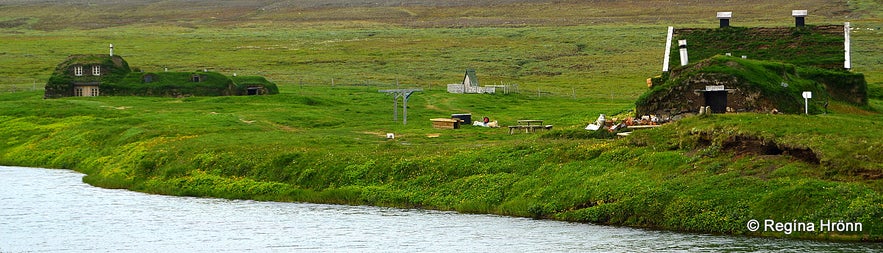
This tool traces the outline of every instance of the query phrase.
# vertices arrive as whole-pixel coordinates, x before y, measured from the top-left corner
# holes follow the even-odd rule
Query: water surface
[[[300,252],[637,252],[696,251],[732,252],[751,251],[782,251],[793,252],[826,251],[883,252],[882,244],[856,244],[691,234],[487,215],[470,215],[447,212],[374,207],[247,201],[152,195],[122,190],[96,188],[81,182],[82,174],[73,171],[14,167],[0,167],[0,252]]]

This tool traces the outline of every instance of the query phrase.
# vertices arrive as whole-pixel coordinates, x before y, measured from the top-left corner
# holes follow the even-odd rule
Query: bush
[[[551,139],[569,139],[573,140],[578,139],[611,139],[616,137],[616,134],[612,132],[604,130],[591,131],[583,129],[567,129],[565,130],[553,130],[542,134],[540,138]]]

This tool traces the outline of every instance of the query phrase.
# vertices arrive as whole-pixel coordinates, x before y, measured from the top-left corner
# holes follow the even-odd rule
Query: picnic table
[[[548,130],[552,128],[552,125],[543,125],[543,120],[517,120],[517,125],[509,126],[509,134],[513,134],[517,130],[523,130],[527,133],[531,133],[536,132],[537,129]]]

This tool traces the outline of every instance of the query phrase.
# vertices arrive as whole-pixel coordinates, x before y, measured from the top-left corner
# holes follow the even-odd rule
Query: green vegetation
[[[855,27],[875,28],[881,25],[871,1],[849,1],[865,11],[855,12],[842,1],[745,1],[682,6],[670,1],[653,1],[660,14],[645,13],[646,1],[559,1],[554,4],[539,0],[492,6],[480,0],[469,6],[440,6],[426,0],[414,5],[348,6],[284,6],[245,0],[237,7],[188,8],[175,0],[148,5],[125,3],[90,8],[56,3],[31,9],[15,0],[0,7],[0,67],[1,89],[0,105],[0,164],[73,169],[88,174],[83,180],[93,185],[162,194],[427,208],[714,233],[841,240],[883,241],[883,164],[879,91],[883,82],[879,29],[854,33],[854,71],[866,74],[870,99],[865,107],[834,100],[827,115],[726,114],[692,118],[618,139],[602,132],[590,133],[580,130],[600,114],[628,114],[639,95],[647,91],[644,80],[660,71],[666,26],[712,27],[717,23],[707,8],[747,9],[739,26],[790,26],[790,17],[780,12],[808,4],[819,7],[808,23],[840,23],[845,12],[853,17]],[[237,97],[109,97],[42,99],[42,91],[20,91],[48,80],[59,60],[73,54],[102,52],[108,43],[116,44],[116,52],[148,73],[162,74],[162,69],[184,73],[208,68],[210,74],[262,76],[279,84],[280,95]],[[542,119],[555,130],[538,134],[507,134],[506,129],[471,127],[455,130],[432,130],[428,119],[470,112],[476,117],[488,116],[506,126],[520,119]],[[812,222],[822,219],[864,223],[861,233],[751,233],[744,227],[749,219]],[[459,82],[465,68],[475,68],[482,84],[518,84],[518,93],[491,95],[453,95],[445,93],[443,84]],[[376,91],[397,86],[420,87],[425,90],[410,97],[407,126],[392,120],[390,97]],[[793,76],[813,75],[813,70],[795,69]],[[232,78],[239,83],[260,82],[250,77]],[[396,133],[395,140],[386,140],[385,133]],[[326,1],[297,1],[305,5]]]
[[[677,31],[678,35],[672,40],[687,40],[689,54],[691,59],[703,59],[718,55],[730,53],[734,56],[745,56],[751,59],[758,59],[785,62],[802,66],[812,66],[830,69],[843,68],[844,57],[843,48],[844,39],[842,23],[837,26],[820,26],[792,27],[772,28],[732,27],[708,29],[686,29]],[[670,55],[672,63],[679,62],[678,48],[674,46]]]
[[[145,73],[141,71],[133,72],[126,61],[120,56],[98,55],[73,55],[57,66],[46,85],[45,98],[54,98],[72,96],[77,83],[100,87],[102,96],[169,96],[173,97],[188,96],[218,96],[278,94],[278,88],[275,84],[260,76],[229,77],[216,72],[173,72]],[[94,74],[92,67],[100,68],[99,74]],[[88,73],[83,74],[85,68]]]
[[[42,100],[37,92],[3,95],[1,136],[7,136],[1,147],[0,164],[76,169],[89,175],[83,180],[95,185],[174,195],[415,207],[559,219],[668,229],[735,234],[752,234],[742,228],[748,219],[814,220],[828,217],[867,224],[864,233],[795,234],[791,237],[880,240],[883,211],[880,180],[883,162],[877,151],[883,144],[873,131],[841,131],[855,125],[874,126],[878,117],[840,113],[810,117],[748,114],[720,115],[709,118],[692,118],[658,129],[638,132],[629,138],[612,140],[579,134],[581,125],[599,113],[627,108],[627,104],[593,104],[585,100],[568,101],[557,98],[534,98],[521,95],[483,95],[455,97],[435,90],[413,96],[408,126],[390,120],[389,97],[365,87],[311,87],[307,96],[288,93],[261,97],[150,98],[118,97]],[[489,115],[507,125],[523,115],[552,120],[558,130],[536,135],[509,134],[503,129],[468,127],[458,130],[429,129],[429,118],[445,115],[452,111]],[[539,111],[534,108],[554,104],[563,110]],[[385,140],[386,132],[397,133],[396,140]],[[582,113],[571,113],[584,106],[591,109]]]
[[[859,106],[867,106],[868,96],[864,75],[840,70],[832,70],[767,61],[745,59],[727,56],[718,55],[684,66],[675,68],[669,73],[654,79],[654,87],[635,101],[640,114],[642,109],[648,107],[681,106],[689,101],[659,101],[663,100],[678,100],[671,98],[685,92],[684,87],[691,85],[690,80],[699,78],[702,85],[713,83],[739,89],[743,93],[756,93],[751,111],[758,111],[762,105],[788,113],[796,114],[804,111],[804,100],[801,95],[804,90],[816,94],[815,98],[823,102],[831,100],[844,102]],[[814,103],[809,106],[813,114],[824,113],[823,104]]]

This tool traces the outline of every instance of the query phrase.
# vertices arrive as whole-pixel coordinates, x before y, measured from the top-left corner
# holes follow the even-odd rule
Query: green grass
[[[1,147],[0,164],[76,169],[88,174],[84,181],[101,186],[175,195],[414,207],[556,219],[690,231],[758,235],[743,229],[748,219],[813,220],[829,217],[868,224],[868,230],[857,234],[796,234],[788,237],[880,240],[883,208],[879,203],[883,162],[877,154],[879,131],[841,131],[856,125],[874,130],[878,114],[860,115],[836,112],[818,116],[739,114],[688,119],[663,128],[639,132],[629,138],[612,140],[578,130],[599,113],[629,109],[629,103],[595,103],[587,99],[538,98],[521,95],[452,95],[438,91],[421,92],[411,98],[408,126],[391,120],[389,96],[364,87],[305,87],[303,96],[294,91],[272,96],[163,98],[117,97],[42,99],[37,92],[1,95],[0,136],[7,136]],[[509,135],[505,128],[495,129],[466,126],[458,130],[431,129],[428,118],[445,117],[452,112],[486,115],[507,125],[526,115],[554,124],[556,129],[548,133]],[[737,144],[752,137],[786,150],[777,154],[755,153],[751,143]],[[809,149],[816,159],[806,158],[799,151]],[[397,133],[395,141],[384,138],[387,132]],[[556,107],[560,110],[535,110],[539,107]]]
[[[874,98],[865,109],[834,102],[831,114],[814,116],[741,114],[694,118],[620,139],[580,130],[600,114],[616,115],[633,109],[635,100],[647,90],[644,79],[659,74],[666,26],[713,27],[717,22],[706,9],[742,9],[740,26],[790,26],[791,19],[777,10],[805,8],[792,1],[758,1],[675,6],[667,1],[653,1],[663,15],[647,15],[644,1],[616,1],[588,4],[571,0],[552,5],[542,1],[490,7],[479,0],[470,8],[418,5],[345,8],[281,7],[258,11],[263,6],[186,8],[171,8],[177,2],[164,2],[153,6],[105,5],[92,9],[53,4],[37,8],[20,7],[17,2],[0,7],[0,90],[18,90],[0,94],[0,164],[74,169],[88,174],[83,180],[94,185],[163,194],[428,208],[702,232],[801,238],[880,241],[883,236],[883,191],[879,111],[883,102]],[[149,72],[191,72],[206,69],[226,75],[263,76],[279,85],[280,95],[251,97],[114,97],[42,99],[42,91],[20,92],[36,83],[45,83],[55,66],[71,54],[104,53],[111,42],[132,67]],[[863,233],[752,234],[744,228],[748,219],[801,220],[834,219],[867,224]],[[547,133],[509,135],[505,129],[467,127],[457,130],[432,129],[429,119],[470,112],[475,119],[486,115],[506,127],[519,119],[541,119],[556,129]],[[873,98],[883,79],[878,29],[854,33],[855,71],[865,73]],[[839,23],[846,12],[858,27],[873,27],[881,22],[868,1],[858,2],[861,11],[852,12],[844,2],[814,1],[811,22]],[[444,84],[460,82],[466,68],[475,68],[481,84],[518,84],[519,93],[506,95],[452,95],[444,92]],[[392,98],[377,91],[397,86],[424,88],[409,100],[408,126],[392,120]],[[761,147],[773,144],[783,152],[764,153]],[[396,140],[386,140],[385,133],[396,133]],[[81,21],[91,21],[88,26],[74,26]]]

